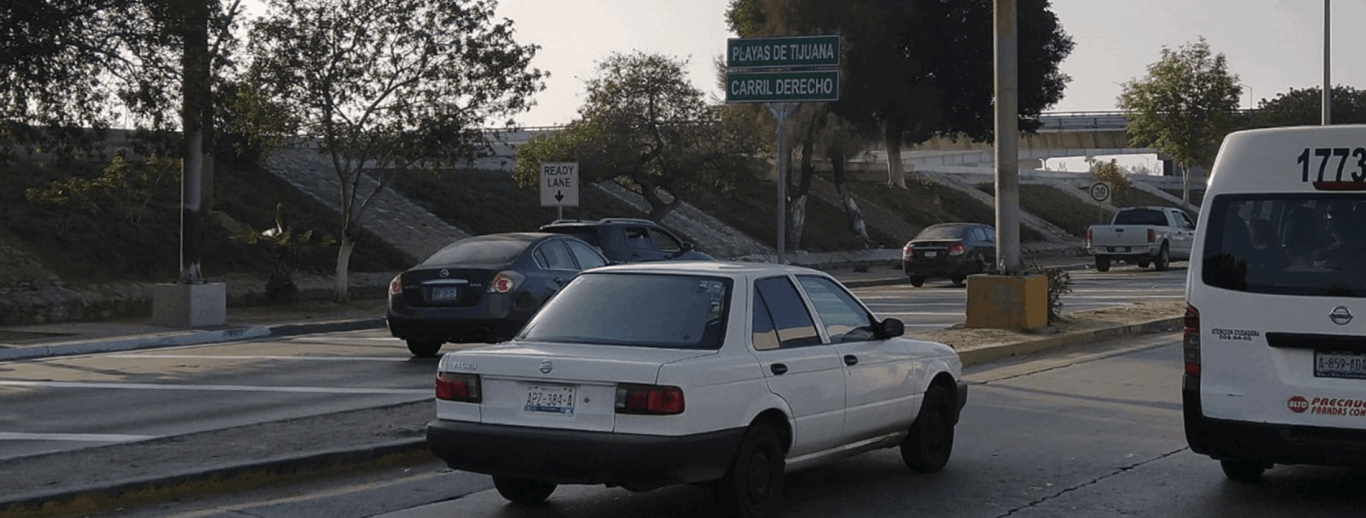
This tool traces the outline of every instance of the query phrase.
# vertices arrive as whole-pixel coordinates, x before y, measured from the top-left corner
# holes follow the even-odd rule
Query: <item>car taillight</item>
[[[1199,376],[1201,372],[1200,345],[1200,319],[1198,310],[1189,304],[1185,310],[1184,322],[1183,345],[1183,355],[1186,374],[1190,376]]]
[[[954,256],[961,255],[966,252],[966,247],[961,243],[955,243],[949,247],[948,251],[949,255]]]
[[[1152,243],[1156,241],[1156,235],[1155,230],[1151,228],[1147,230],[1147,242]]]
[[[616,392],[615,411],[620,414],[637,414],[664,415],[681,414],[684,410],[684,398],[682,390],[676,387],[651,385],[619,384]]]
[[[908,242],[903,249],[903,259],[913,257],[914,251],[914,246]]]
[[[401,274],[392,279],[389,288],[389,295],[399,295],[402,291],[402,284],[401,282],[402,276]]]
[[[476,403],[481,403],[482,397],[479,375],[475,374],[442,372],[437,375],[435,387],[436,398],[440,400]]]
[[[488,293],[508,293],[516,289],[525,278],[521,273],[509,270],[497,273],[487,289]]]
[[[1085,233],[1085,241],[1084,246],[1088,248],[1090,247],[1092,240],[1092,230],[1088,227]]]

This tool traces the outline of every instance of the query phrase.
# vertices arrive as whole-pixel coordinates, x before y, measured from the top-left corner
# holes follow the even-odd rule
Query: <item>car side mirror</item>
[[[880,334],[883,339],[899,337],[903,335],[905,330],[904,323],[898,319],[889,317],[883,320],[880,324]]]

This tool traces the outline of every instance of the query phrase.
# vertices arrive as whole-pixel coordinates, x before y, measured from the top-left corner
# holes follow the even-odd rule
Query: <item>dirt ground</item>
[[[1138,324],[1184,315],[1185,301],[1160,301],[1156,302],[1140,302],[1125,306],[1066,313],[1060,321],[1036,330],[1001,329],[957,327],[931,331],[908,333],[912,337],[945,343],[958,348],[969,345],[973,346],[1031,340],[1042,336],[1087,331],[1120,325]]]

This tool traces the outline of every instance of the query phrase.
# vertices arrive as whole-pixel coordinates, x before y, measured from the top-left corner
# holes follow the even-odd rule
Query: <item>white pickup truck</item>
[[[1094,256],[1097,271],[1107,272],[1112,262],[1120,261],[1146,268],[1151,262],[1157,270],[1166,270],[1171,260],[1189,260],[1194,236],[1195,224],[1183,210],[1169,207],[1134,207],[1117,210],[1110,225],[1093,225],[1087,229],[1085,244],[1087,252]]]

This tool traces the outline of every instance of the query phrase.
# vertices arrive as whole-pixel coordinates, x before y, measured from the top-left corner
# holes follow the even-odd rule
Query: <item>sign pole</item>
[[[764,103],[778,120],[778,155],[776,191],[776,204],[777,210],[776,227],[777,231],[776,240],[776,264],[783,264],[784,247],[785,243],[786,197],[787,172],[789,159],[786,140],[786,121],[796,103],[787,103]]]

